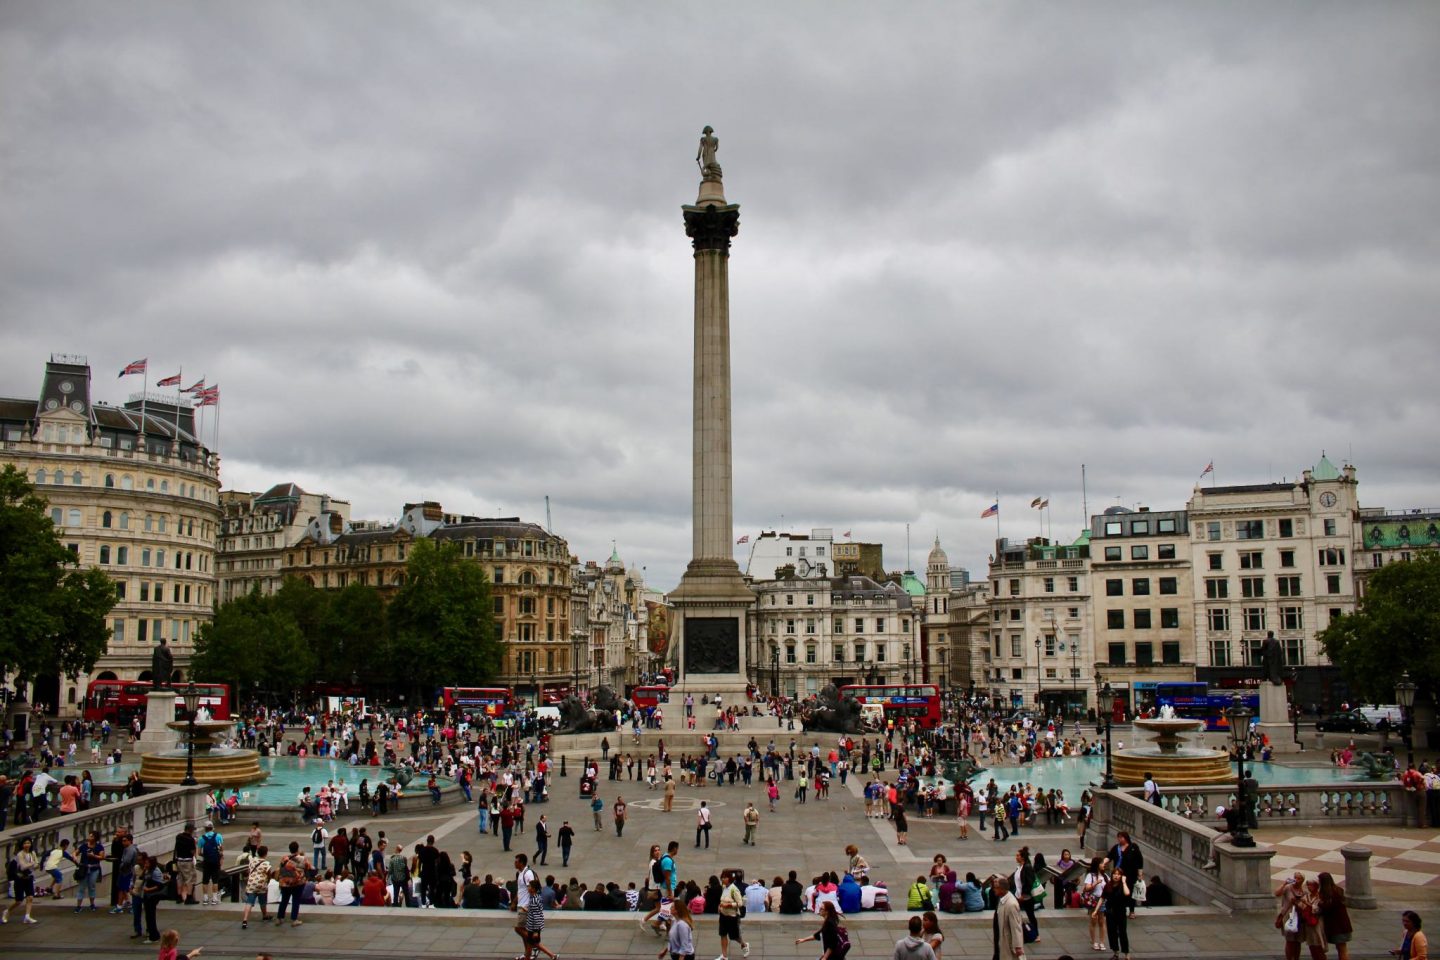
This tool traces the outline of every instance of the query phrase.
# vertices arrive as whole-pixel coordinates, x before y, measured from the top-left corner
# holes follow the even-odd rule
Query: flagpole
[[[147,356],[145,368],[142,372],[143,374],[144,385],[142,389],[142,411],[141,428],[140,432],[142,436],[147,436],[144,446],[148,456],[149,451],[149,444],[146,430],[147,424],[148,371],[148,358]]]
[[[997,542],[1001,539],[1000,520],[1000,511],[999,513],[1000,498],[997,490],[995,502],[996,508],[996,534]]]
[[[179,416],[180,411],[179,406],[183,384],[183,366],[182,364],[177,375],[176,385],[177,395],[175,406],[175,415],[174,419],[175,435],[174,439],[176,444],[177,452],[180,445]]]

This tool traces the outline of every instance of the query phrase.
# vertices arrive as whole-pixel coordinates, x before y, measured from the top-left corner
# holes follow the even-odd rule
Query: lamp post
[[[1248,821],[1250,814],[1250,801],[1247,795],[1245,769],[1245,746],[1248,738],[1250,721],[1254,714],[1245,703],[1239,693],[1232,696],[1232,705],[1224,711],[1230,723],[1230,733],[1238,757],[1237,801],[1240,813],[1231,844],[1237,847],[1254,847],[1257,843],[1248,831]]]
[[[193,786],[197,784],[194,774],[193,762],[194,756],[195,722],[200,696],[193,680],[188,682],[182,694],[186,709],[188,722],[187,739],[187,759],[185,775],[180,785]]]
[[[1402,733],[1407,753],[1407,765],[1413,766],[1414,760],[1412,738],[1412,713],[1417,687],[1406,669],[1395,686],[1396,701],[1402,711]]]
[[[772,649],[772,672],[771,697],[779,697],[779,651],[777,646]]]
[[[1113,706],[1114,691],[1098,670],[1095,676],[1097,688],[1097,708],[1100,712],[1097,717],[1103,716],[1105,741],[1105,769],[1101,789],[1112,790],[1117,789],[1118,785],[1113,775],[1112,749],[1111,745],[1112,735]]]

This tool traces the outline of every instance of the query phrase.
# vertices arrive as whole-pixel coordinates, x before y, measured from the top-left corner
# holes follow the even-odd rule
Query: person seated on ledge
[[[466,884],[461,893],[460,903],[461,909],[485,909],[482,879],[478,875],[471,877],[470,882]]]

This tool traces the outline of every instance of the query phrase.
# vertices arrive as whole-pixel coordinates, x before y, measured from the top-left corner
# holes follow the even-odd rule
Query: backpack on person
[[[281,861],[278,881],[281,887],[293,887],[302,886],[305,881],[305,873],[297,856],[287,856]]]
[[[200,845],[203,858],[209,860],[218,859],[221,854],[219,836],[212,831],[202,835]]]
[[[663,857],[657,858],[651,866],[651,878],[657,886],[665,886],[665,872],[662,866]]]
[[[312,845],[319,846],[322,844],[324,839],[322,830],[320,827],[316,827],[312,832]]]
[[[836,931],[836,938],[837,944],[836,951],[834,955],[835,960],[841,960],[846,957],[851,948],[851,942],[846,927],[842,926],[837,926]]]

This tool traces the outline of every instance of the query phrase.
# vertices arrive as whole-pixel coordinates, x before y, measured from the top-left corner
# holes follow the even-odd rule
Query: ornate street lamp
[[[197,784],[193,768],[195,733],[195,722],[200,699],[200,694],[192,679],[187,684],[182,693],[188,720],[187,753],[186,773],[180,785],[193,786]]]
[[[1037,711],[1041,711],[1041,687],[1042,679],[1041,656],[1041,638],[1037,635],[1034,640],[1034,644],[1036,651],[1036,683],[1035,706]]]
[[[772,647],[772,673],[771,696],[777,698],[779,694],[779,652],[778,647]]]
[[[1232,698],[1232,705],[1224,711],[1230,723],[1230,735],[1238,756],[1237,800],[1240,815],[1237,819],[1237,828],[1233,835],[1232,845],[1238,847],[1254,847],[1257,843],[1248,831],[1248,821],[1250,814],[1250,803],[1245,784],[1245,748],[1248,738],[1253,711],[1245,704],[1241,695],[1237,693]]]
[[[1401,707],[1403,728],[1402,733],[1407,752],[1407,765],[1414,765],[1412,738],[1412,711],[1416,695],[1417,687],[1406,669],[1396,684],[1395,689],[1396,702]]]
[[[1118,785],[1114,778],[1112,755],[1112,728],[1114,691],[1098,670],[1095,675],[1098,699],[1097,708],[1100,712],[1097,716],[1103,716],[1105,743],[1105,769],[1101,789],[1112,790],[1117,789]]]

